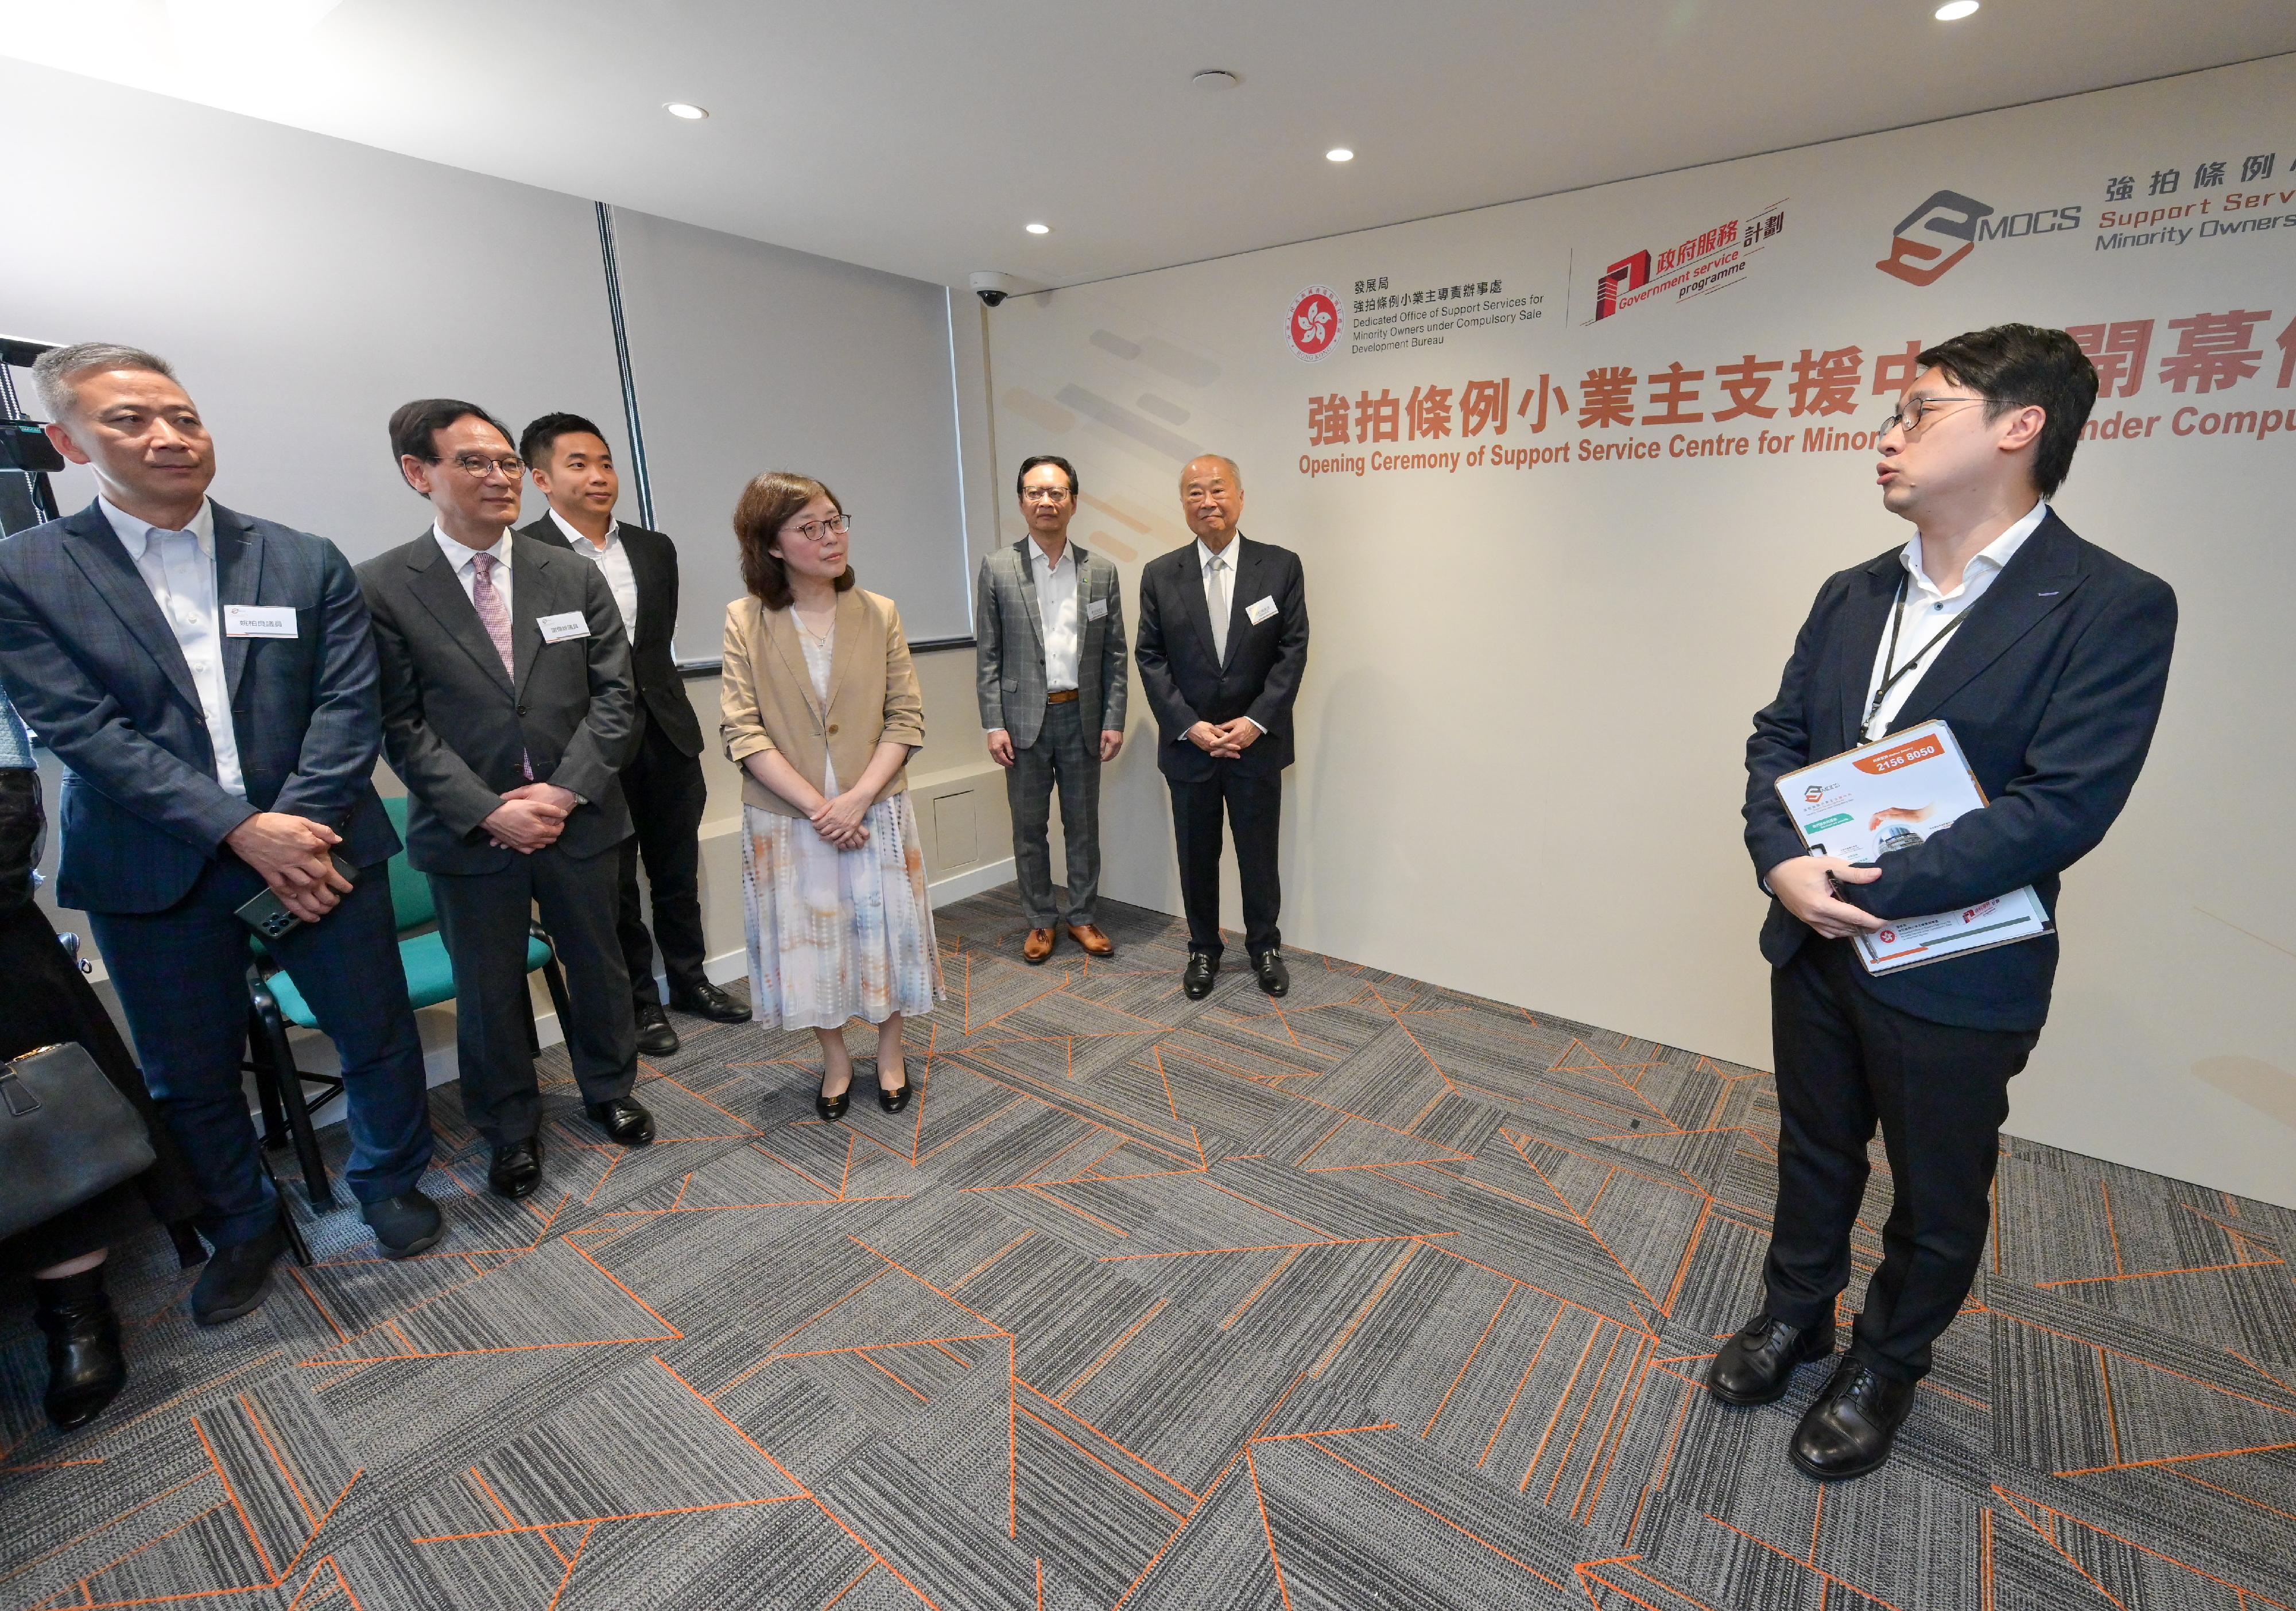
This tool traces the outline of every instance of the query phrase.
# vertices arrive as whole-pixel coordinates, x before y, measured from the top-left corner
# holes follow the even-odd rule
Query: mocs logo
[[[2001,215],[1991,205],[1949,190],[1939,190],[1905,217],[1894,229],[1890,255],[1874,265],[1881,271],[1916,287],[1931,285],[1970,255],[1979,242],[2054,233],[2081,227],[2081,209],[2076,205]]]

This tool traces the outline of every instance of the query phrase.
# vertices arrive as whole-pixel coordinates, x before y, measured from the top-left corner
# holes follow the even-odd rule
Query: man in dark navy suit
[[[1780,1112],[1779,1188],[1762,1309],[1722,1348],[1709,1374],[1710,1392],[1727,1404],[1765,1403],[1784,1394],[1794,1368],[1833,1352],[1835,1300],[1850,1278],[1850,1234],[1868,1176],[1867,1147],[1878,1121],[1890,1168],[1893,1205],[1849,1351],[1799,1425],[1791,1450],[1797,1466],[1822,1479],[1856,1477],[1883,1464],[1940,1336],[1970,1291],[1980,1259],[2009,1080],[2023,1067],[2046,1018],[2059,945],[2054,934],[1875,977],[1857,960],[1849,936],[1902,919],[1964,907],[2030,885],[2054,915],[2062,871],[2098,844],[2124,806],[2144,760],[2162,705],[2177,621],[2169,585],[2077,536],[2046,502],[2063,480],[2097,390],[2095,370],[2067,333],[2013,323],[1964,335],[1927,350],[1878,443],[1883,505],[1916,527],[1909,542],[1829,579],[1800,630],[1776,700],[1759,713],[1749,745],[1745,839],[1772,904],[1760,939],[1773,971],[1774,1052]],[[1867,867],[1808,853],[1773,784],[1783,774],[1918,723],[1947,721],[1989,803]]]
[[[1184,514],[1198,541],[1152,560],[1143,570],[1136,660],[1160,732],[1157,760],[1171,795],[1190,952],[1183,983],[1191,1000],[1206,997],[1214,986],[1222,945],[1218,925],[1218,874],[1224,809],[1236,842],[1248,953],[1258,984],[1271,997],[1288,993],[1288,974],[1280,955],[1278,843],[1282,773],[1293,760],[1292,708],[1305,666],[1309,632],[1301,563],[1291,550],[1243,538],[1238,529],[1244,498],[1240,470],[1228,458],[1206,454],[1183,467],[1180,488]]]
[[[256,1308],[285,1239],[242,1093],[250,934],[234,912],[268,887],[302,924],[269,943],[341,1053],[352,1149],[345,1175],[385,1254],[401,1258],[433,1247],[443,1234],[439,1209],[416,1188],[432,1153],[421,1047],[404,984],[385,864],[399,845],[371,781],[381,740],[377,661],[368,612],[350,566],[331,542],[222,508],[206,496],[216,470],[212,441],[193,405],[161,359],[135,348],[86,343],[45,354],[35,370],[54,446],[94,473],[100,495],[86,510],[0,543],[0,675],[24,718],[64,765],[59,902],[87,912],[153,1095],[201,1182],[213,1255],[191,1296],[194,1319],[213,1324]]]

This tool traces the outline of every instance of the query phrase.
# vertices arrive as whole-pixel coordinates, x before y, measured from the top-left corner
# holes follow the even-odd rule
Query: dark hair
[[[1960,335],[1919,353],[1915,363],[1922,369],[1934,368],[1987,398],[1988,420],[2013,409],[2038,405],[2046,419],[2037,441],[2032,478],[2044,496],[2053,495],[2067,477],[2073,454],[2097,395],[2099,380],[2093,363],[2067,331],[2012,323]]]
[[[1029,471],[1041,465],[1050,464],[1061,470],[1068,479],[1068,488],[1072,499],[1080,495],[1080,486],[1073,466],[1063,457],[1047,454],[1028,456],[1021,463],[1016,480],[1016,496],[1025,491],[1025,479]]]
[[[542,415],[530,422],[518,438],[518,455],[530,468],[545,468],[558,438],[568,434],[587,433],[604,442],[603,432],[589,419],[571,413],[555,412]]]
[[[822,481],[795,472],[772,471],[758,475],[745,487],[734,511],[733,523],[740,551],[742,570],[745,587],[769,609],[789,609],[793,600],[783,559],[767,552],[785,523],[817,498],[827,498],[841,516],[845,511],[835,494]],[[833,585],[838,593],[855,586],[855,574],[849,563]]]
[[[175,380],[175,372],[166,360],[145,349],[114,343],[84,342],[49,350],[40,355],[32,365],[37,394],[52,420],[65,422],[78,409],[78,396],[72,380],[81,373],[125,370],[150,372]]]
[[[404,456],[412,456],[426,463],[438,463],[441,458],[435,440],[436,433],[450,427],[463,417],[477,417],[496,429],[507,443],[512,440],[509,432],[494,416],[474,404],[450,398],[425,398],[406,403],[393,412],[388,426],[395,466]]]

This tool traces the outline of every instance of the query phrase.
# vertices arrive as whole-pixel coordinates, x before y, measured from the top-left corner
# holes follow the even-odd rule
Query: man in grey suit
[[[1072,466],[1063,458],[1041,454],[1023,461],[1017,490],[1029,536],[983,558],[975,614],[979,702],[990,756],[1006,770],[1017,878],[1029,928],[1022,947],[1026,961],[1039,965],[1053,953],[1059,924],[1090,957],[1110,957],[1115,946],[1095,923],[1099,864],[1097,808],[1100,768],[1121,749],[1128,687],[1119,580],[1113,563],[1068,541],[1080,489]],[[1047,838],[1051,795],[1058,783],[1069,883],[1064,919],[1052,886]]]
[[[637,740],[628,645],[606,576],[569,552],[514,534],[523,467],[501,425],[473,404],[434,397],[404,405],[390,419],[391,443],[402,475],[437,511],[430,530],[358,568],[380,652],[385,748],[409,791],[408,859],[429,877],[456,986],[459,1069],[465,1116],[493,1144],[489,1187],[508,1198],[528,1196],[540,1182],[540,1100],[531,1055],[528,946],[530,908],[537,902],[570,981],[569,1023],[562,1026],[586,1112],[611,1141],[631,1147],[653,1139],[652,1115],[630,1097],[637,1059],[629,982],[615,930],[620,844],[632,829],[617,776]]]

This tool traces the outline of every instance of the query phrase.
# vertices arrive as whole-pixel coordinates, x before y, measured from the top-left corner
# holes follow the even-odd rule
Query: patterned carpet
[[[348,1209],[309,1223],[320,1263],[283,1276],[258,1315],[202,1333],[158,1236],[117,1261],[135,1375],[120,1403],[82,1434],[57,1436],[38,1418],[42,1356],[18,1293],[0,1311],[0,1606],[348,1607],[1188,1608],[1361,1607],[1795,1611],[2099,1607],[2255,1611],[2296,1605],[2296,1213],[2016,1141],[2005,1141],[1988,1270],[1883,1474],[1823,1492],[1785,1462],[1784,1441],[1824,1373],[1808,1370],[1783,1405],[1733,1413],[1698,1390],[1703,1363],[1753,1298],[1773,1185],[1773,1095],[1759,1072],[1303,953],[1280,1010],[1231,962],[1210,1002],[1184,999],[1179,925],[1134,908],[1105,912],[1118,959],[1022,967],[1009,890],[939,914],[951,998],[916,1034],[925,1094],[898,1119],[874,1108],[866,1063],[848,1123],[814,1122],[812,1061],[796,1038],[681,1019],[687,1046],[643,1085],[664,1139],[636,1153],[594,1145],[554,1053],[545,1188],[525,1206],[494,1200],[449,1086],[433,1096],[453,1239],[430,1257],[381,1263]],[[1869,1200],[1858,1261],[1870,1269],[1885,1201]]]

